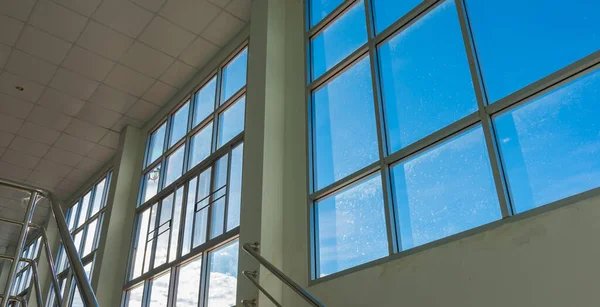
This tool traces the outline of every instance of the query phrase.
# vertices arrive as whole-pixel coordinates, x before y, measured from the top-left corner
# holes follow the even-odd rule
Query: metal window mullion
[[[373,39],[376,45],[382,44],[389,39],[396,36],[398,33],[403,31],[408,28],[422,17],[426,16],[429,12],[433,10],[436,5],[445,1],[454,1],[452,0],[424,0],[408,12],[386,28],[381,30],[378,34],[374,33]]]
[[[305,27],[304,28],[309,36],[312,37],[318,35],[325,30],[328,26],[336,21],[348,11],[354,5],[363,0],[351,0],[347,1],[344,1],[339,5],[331,12],[315,25],[311,29],[310,24],[310,16],[311,12],[310,8],[305,7]],[[306,1],[308,6],[310,1]]]
[[[198,304],[199,307],[203,307],[207,305],[208,299],[209,276],[210,263],[209,260],[209,252],[202,252],[201,274]]]
[[[177,281],[176,283],[177,273],[177,268],[175,267],[171,267],[169,273],[170,274],[168,290],[167,303],[167,307],[173,307],[175,304],[175,295],[176,287]],[[168,259],[167,262],[168,264]]]
[[[310,92],[314,92],[318,90],[343,73],[353,67],[354,64],[356,63],[368,54],[369,45],[368,41],[367,41],[346,57],[324,73],[316,79],[312,80],[312,76],[310,76],[312,81],[308,84],[308,88]],[[312,65],[308,64],[312,67]]]
[[[457,12],[470,69],[471,74],[477,100],[478,107],[487,149],[498,199],[503,218],[510,217],[513,213],[510,203],[509,196],[498,149],[493,131],[493,124],[490,115],[486,112],[487,96],[485,92],[485,88],[479,65],[471,31],[467,13],[465,7],[464,0],[455,0]]]

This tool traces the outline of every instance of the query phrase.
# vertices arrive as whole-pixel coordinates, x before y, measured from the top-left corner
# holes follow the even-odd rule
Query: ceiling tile
[[[39,171],[43,173],[52,174],[53,174],[58,177],[65,177],[72,171],[72,167],[60,164],[57,163],[49,160],[43,159],[41,159],[34,169],[35,171]]]
[[[0,147],[0,156],[3,154],[6,149],[6,147]]]
[[[245,25],[243,21],[234,16],[230,13],[223,11],[206,29],[202,34],[202,38],[203,37],[215,44],[222,47],[226,45]]]
[[[137,37],[152,18],[153,14],[128,1],[118,0],[104,0],[103,2],[93,15],[92,18],[118,31],[131,37]]]
[[[62,180],[57,187],[58,189],[62,190],[69,191],[73,192],[81,186],[81,182],[79,181],[74,181],[66,178]]]
[[[105,80],[105,83],[119,89],[136,96],[141,97],[153,83],[154,79],[137,72],[127,67],[118,63]]]
[[[139,40],[153,47],[174,57],[179,56],[195,38],[194,34],[186,30],[185,30],[161,17],[157,15],[140,36]]]
[[[217,17],[221,11],[221,9],[215,5],[205,0],[181,0],[177,1],[169,1],[164,5],[159,14],[170,20],[172,22],[184,28],[197,34],[199,34],[207,27],[209,23]]]
[[[177,92],[177,89],[163,82],[157,80],[144,95],[142,98],[153,103],[161,106],[167,103],[172,96]]]
[[[59,3],[75,11],[86,16],[90,16],[95,10],[98,6],[101,0],[54,0]]]
[[[173,62],[173,58],[142,43],[136,41],[127,52],[120,60],[121,63],[137,71],[157,79]],[[152,62],[152,66],[148,64]]]
[[[94,104],[87,103],[79,112],[76,117],[79,119],[87,122],[101,127],[108,128],[112,127],[120,118],[121,114],[98,106]]]
[[[87,157],[100,161],[106,161],[114,155],[116,151],[115,149],[109,148],[101,145],[97,145],[88,153]]]
[[[43,157],[47,153],[50,148],[49,145],[38,142],[31,140],[18,136],[16,136],[10,145],[10,148],[22,152],[38,157]]]
[[[20,49],[32,55],[34,55],[58,65],[62,62],[71,47],[70,43],[61,39],[46,33],[30,26],[26,26],[16,46]]]
[[[149,10],[154,12],[158,12],[162,6],[165,1],[166,0],[131,0],[135,3]]]
[[[39,98],[44,90],[44,86],[30,81],[18,76],[8,72],[4,72],[0,74],[0,92],[2,92],[20,99],[32,102],[36,102]],[[25,88],[22,92],[14,88],[18,86]]]
[[[159,78],[166,83],[177,88],[181,88],[197,73],[196,69],[180,61],[177,61]]]
[[[77,166],[78,169],[90,172],[94,172],[98,170],[103,164],[104,163],[88,157],[84,157],[80,163]]]
[[[102,81],[108,74],[115,64],[115,62],[84,49],[78,46],[74,46],[69,53],[62,65],[63,66],[73,71],[97,81]]]
[[[63,130],[67,127],[71,120],[71,117],[51,110],[50,109],[38,106],[35,106],[28,116],[27,120],[32,123],[52,129],[59,131]]]
[[[247,22],[250,20],[251,0],[233,0],[227,5],[226,10],[231,13],[235,16]]]
[[[75,168],[68,174],[66,178],[70,180],[76,181],[82,183],[93,175],[93,173],[85,171]]]
[[[13,134],[18,132],[21,127],[23,123],[23,120],[15,117],[7,116],[9,115],[0,114],[0,131],[8,132]]]
[[[141,99],[125,114],[130,117],[142,121],[146,121],[155,113],[159,110],[159,107],[153,104],[142,99]]]
[[[74,167],[82,160],[83,156],[78,154],[67,151],[54,147],[52,147],[45,156],[45,159],[69,166]]]
[[[0,68],[4,67],[5,63],[6,63],[12,50],[12,48],[3,44],[0,44]]]
[[[222,8],[225,8],[231,0],[207,0],[210,2],[217,5],[218,6]]]
[[[71,116],[75,116],[83,106],[85,103],[85,101],[79,99],[68,95],[64,93],[51,88],[47,87],[44,91],[37,104],[48,108]]]
[[[36,82],[43,84],[47,84],[51,79],[57,69],[57,66],[45,61],[29,55],[19,50],[14,50],[11,55],[6,65],[5,69],[15,74]]]
[[[22,167],[31,169],[35,167],[38,162],[39,162],[40,158],[21,152],[15,150],[8,147],[2,157],[2,161],[16,165]]]
[[[87,21],[87,18],[51,1],[45,0],[38,0],[37,4],[34,9],[29,19],[29,23],[35,27],[41,29],[68,41],[74,42],[82,31]]]
[[[179,59],[191,66],[198,68],[202,68],[209,60],[213,58],[220,48],[202,37],[198,37],[179,57]]]
[[[10,116],[13,116],[18,118],[25,119],[33,107],[32,103],[21,100],[5,94],[0,93],[0,112]]]
[[[0,161],[0,176],[6,178],[10,178],[14,180],[21,180],[27,178],[31,172],[31,169],[21,167],[8,163]]]
[[[20,32],[24,25],[24,23],[8,16],[0,15],[0,42],[10,46],[14,45],[19,36]]]
[[[26,121],[21,128],[17,134],[26,138],[46,144],[51,145],[59,138],[60,132],[49,129]]]
[[[57,72],[51,81],[50,86],[56,89],[64,92],[68,94],[81,99],[86,100],[91,96],[98,86],[99,82],[90,79],[70,71],[61,67]]]
[[[27,177],[27,181],[32,182],[35,186],[39,186],[47,189],[51,189],[55,187],[62,181],[62,177],[57,176],[53,174],[35,170]]]
[[[107,85],[102,83],[96,90],[91,97],[89,101],[97,105],[110,110],[123,114],[136,102],[138,98],[134,96],[119,90],[113,88]]]
[[[119,137],[120,137],[119,133],[114,132],[109,130],[106,134],[98,144],[103,145],[103,146],[115,149],[118,147],[119,143]]]
[[[142,128],[140,127],[144,124],[141,121],[131,118],[127,116],[122,116],[120,120],[112,127],[111,126],[111,130],[116,131],[121,131],[128,125],[130,125],[137,128]]]
[[[106,134],[108,130],[104,128],[82,121],[78,119],[73,119],[69,125],[64,131],[64,132],[85,140],[96,143],[100,141]]]
[[[11,143],[13,140],[15,136],[14,134],[8,132],[0,131],[0,146],[3,147],[8,147]]]
[[[28,17],[31,10],[35,4],[36,0],[0,0],[0,11],[4,14],[8,15],[23,21],[26,21]]]
[[[84,140],[79,138],[77,138],[67,134],[61,134],[61,135],[55,144],[56,147],[62,149],[76,153],[81,155],[85,155],[93,148],[95,144]]]
[[[77,42],[78,45],[111,59],[116,61],[124,54],[132,43],[132,39],[114,30],[94,21],[90,21]]]

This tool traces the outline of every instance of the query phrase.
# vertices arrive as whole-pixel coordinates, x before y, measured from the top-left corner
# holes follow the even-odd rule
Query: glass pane
[[[373,11],[374,15],[375,27],[376,33],[379,33],[385,29],[410,11],[415,7],[423,1],[421,0],[372,0]]]
[[[600,69],[546,94],[522,106],[507,112],[494,119],[496,133],[514,210],[519,213],[598,187],[600,180],[600,122],[597,117],[600,112],[599,94],[600,84]]]
[[[161,156],[163,152],[164,146],[166,127],[166,121],[155,131],[150,135],[149,139],[148,152],[146,162],[146,166],[150,165],[153,162]]]
[[[174,198],[174,194],[170,194],[170,195],[163,199],[161,203],[159,221],[154,230],[153,236],[158,236],[156,246],[154,265],[153,267],[157,267],[167,262],[168,257],[169,245],[169,240],[171,228],[172,214]],[[176,242],[173,244],[176,245]]]
[[[236,136],[244,130],[245,106],[245,96],[243,96],[230,107],[219,115],[218,137],[218,141],[217,148],[219,148],[226,143]]]
[[[88,211],[91,198],[91,191],[90,191],[82,198],[81,207],[81,208],[78,219],[77,227],[81,226],[86,220],[88,216]]]
[[[56,262],[56,272],[62,272],[67,266],[67,255],[66,257],[65,251],[62,245],[60,245],[58,254]]]
[[[246,48],[242,51],[223,69],[222,76],[221,101],[220,102],[221,104],[225,102],[241,89],[246,83],[246,77],[248,49]]]
[[[209,156],[211,152],[212,134],[212,130],[213,126],[211,122],[194,135],[191,139],[190,152],[190,161],[188,169],[192,168],[199,163]]]
[[[169,285],[170,279],[170,275],[171,274],[167,273],[151,281],[151,286],[149,302],[149,307],[163,307],[167,306],[168,299]]]
[[[79,255],[81,255],[81,253],[79,253],[81,250],[81,246],[83,235],[83,231],[79,231],[79,232],[73,235],[73,240],[76,250],[77,250]]]
[[[311,80],[315,80],[360,47],[367,42],[367,34],[364,5],[362,1],[360,1],[311,40],[311,73]]]
[[[152,261],[153,247],[159,232],[158,231],[158,225],[156,225],[157,221],[156,219],[158,214],[158,204],[154,204],[151,210],[148,230],[149,230],[148,234],[148,238],[146,242],[145,251],[144,265],[142,273],[146,272],[150,269],[152,265]]]
[[[169,148],[171,147],[184,137],[187,131],[188,118],[189,108],[189,100],[171,117],[172,124],[169,141]]]
[[[144,188],[143,197],[141,203],[144,203],[150,199],[158,193],[158,188],[159,180],[161,175],[160,172],[161,167],[160,164],[153,169],[144,175],[144,181],[143,190]]]
[[[142,307],[142,303],[144,288],[144,284],[142,284],[138,286],[127,292],[126,298],[125,307]]]
[[[310,26],[311,28],[321,21],[324,18],[328,15],[345,0],[310,0]]]
[[[392,167],[392,182],[402,249],[405,250],[461,232],[502,218],[494,183],[482,129],[478,127],[445,142],[407,161]]]
[[[183,171],[183,166],[185,150],[185,144],[184,144],[167,157],[166,165],[167,164],[166,174],[164,186],[166,187],[172,183],[176,180],[182,175]]]
[[[195,211],[196,192],[197,180],[198,177],[193,177],[188,183],[188,194],[186,202],[186,206],[185,221],[184,228],[185,226],[183,237],[182,256],[189,253],[192,240],[193,223]]]
[[[379,158],[376,126],[369,58],[364,58],[345,72],[313,94],[313,133],[314,155],[313,166],[315,173],[315,183],[317,190],[322,188],[374,162]]]
[[[74,284],[72,301],[70,306],[73,307],[85,307],[85,306],[81,298],[80,293],[78,287]]]
[[[209,207],[204,207],[204,208],[195,213],[194,237],[193,240],[193,248],[194,248],[206,242],[207,238],[208,217],[208,213]]]
[[[427,15],[379,47],[382,95],[389,148],[391,153],[409,145],[434,132],[476,111],[477,105],[457,15],[457,11],[453,1],[447,1],[436,8]]]
[[[90,215],[91,216],[92,216],[98,212],[103,206],[103,200],[104,192],[106,184],[106,178],[105,178],[97,184],[95,188],[95,192],[91,210]]]
[[[198,306],[199,299],[202,257],[200,257],[180,267],[179,271],[177,293],[177,297],[175,307],[181,307]]]
[[[132,275],[131,280],[141,275],[145,256],[145,247],[147,239],[149,223],[150,214],[151,210],[147,209],[139,215],[138,228],[137,233],[137,237],[134,243],[133,260],[132,271]]]
[[[69,210],[67,214],[68,216],[68,220],[69,230],[72,231],[75,229],[76,225],[77,215],[79,206],[79,202],[76,202]]]
[[[194,127],[198,125],[203,120],[213,112],[215,104],[216,90],[216,77],[213,77],[210,81],[199,90],[195,95],[195,104],[193,124]]]
[[[215,180],[213,193],[211,199],[212,214],[211,221],[211,239],[222,234],[224,230],[225,214],[225,207],[226,189],[228,166],[228,156],[226,155],[218,160],[215,165]]]
[[[98,223],[98,219],[96,219],[89,224],[88,223],[86,237],[84,245],[83,254],[81,255],[85,256],[87,255],[94,249],[95,245],[95,236],[97,228]]]
[[[179,237],[179,228],[181,217],[182,206],[184,193],[184,188],[183,186],[178,189],[176,193],[174,207],[173,211],[172,224],[171,237],[169,251],[169,262],[175,260],[177,253],[177,245]]]
[[[240,144],[232,150],[230,174],[230,180],[228,202],[227,225],[227,231],[231,230],[240,224],[241,191],[242,175],[243,153],[243,144]]]
[[[492,1],[468,0],[466,2],[478,57],[490,102],[494,102],[600,49],[600,28],[597,21],[600,16],[600,1],[522,1],[518,0]]]
[[[237,281],[238,253],[238,241],[236,241],[216,250],[210,254],[210,264],[208,292],[208,307],[226,307],[235,305]]]
[[[389,255],[381,177],[377,175],[325,199],[316,202],[316,215],[319,268],[319,278]]]

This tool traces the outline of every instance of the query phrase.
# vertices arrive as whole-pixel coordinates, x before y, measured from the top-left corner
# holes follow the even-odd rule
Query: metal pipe
[[[56,273],[54,265],[54,261],[45,229],[42,227],[34,224],[30,224],[30,227],[38,229],[41,233],[42,240],[42,244],[44,247],[47,262],[49,263],[50,272],[52,277],[51,280],[54,293],[57,300],[60,306],[62,305],[62,297],[60,291],[60,287],[58,282]]]
[[[276,267],[258,253],[259,243],[249,244],[251,243],[247,243],[243,245],[243,250],[256,260],[262,265],[266,268],[285,284],[289,287],[306,301],[313,306],[320,307],[325,307],[322,303],[315,298]]]
[[[25,224],[21,221],[19,221],[11,219],[4,218],[0,217],[0,222],[4,222],[18,225],[23,225]]]
[[[41,287],[39,279],[38,265],[36,261],[31,259],[23,258],[21,258],[20,261],[28,263],[32,270],[34,282],[35,292],[38,306],[44,306],[41,290]]]
[[[31,191],[30,197],[27,208],[23,225],[21,226],[21,230],[19,236],[17,246],[15,252],[15,260],[19,258],[22,254],[24,245],[26,240],[29,229],[28,225],[31,221],[35,207],[35,203],[38,195],[38,191]],[[8,280],[6,285],[4,291],[8,296],[12,291],[13,285],[18,263],[18,261],[12,261],[8,276]],[[2,300],[0,307],[6,307],[8,302],[8,297]]]
[[[20,304],[20,307],[27,307],[27,301],[24,297],[20,296],[11,296],[7,299],[10,303],[10,301],[17,302]],[[4,296],[2,295],[0,295],[0,299],[4,299]]]
[[[256,271],[243,271],[242,274],[248,279],[277,307],[283,307],[282,305],[278,303],[274,297],[269,294],[267,290],[260,285],[258,280],[257,279],[257,275],[258,275]]]

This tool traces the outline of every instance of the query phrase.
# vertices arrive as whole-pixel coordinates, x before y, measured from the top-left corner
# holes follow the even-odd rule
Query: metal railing
[[[243,250],[267,269],[276,277],[290,288],[312,306],[319,307],[325,307],[323,304],[290,278],[265,258],[260,255],[260,245],[257,241],[255,244],[247,243],[243,245]],[[281,307],[282,305],[276,301],[274,297],[268,293],[266,289],[260,285],[258,278],[258,273],[255,271],[242,271],[243,275],[251,281],[267,298],[277,306]]]
[[[64,248],[84,305],[88,307],[99,307],[97,299],[87,278],[81,260],[78,255],[75,246],[68,229],[64,214],[60,205],[56,200],[53,194],[45,190],[0,178],[0,186],[4,186],[28,192],[30,193],[29,199],[24,220],[20,221],[0,218],[0,222],[5,222],[15,224],[21,226],[16,249],[14,256],[2,255],[0,258],[11,260],[11,264],[6,285],[4,290],[5,296],[2,296],[0,307],[6,307],[9,301],[16,301],[26,307],[27,301],[21,297],[11,297],[10,294],[12,292],[18,264],[19,261],[25,261],[32,268],[34,279],[38,279],[37,282],[36,296],[38,300],[38,305],[43,306],[37,268],[37,264],[34,260],[20,258],[23,252],[23,248],[30,228],[35,228],[41,230],[43,243],[45,247],[46,258],[49,263],[53,286],[56,298],[62,302],[54,265],[46,233],[42,227],[31,223],[34,211],[38,200],[38,196],[47,198],[56,223],[58,228],[58,232]]]

